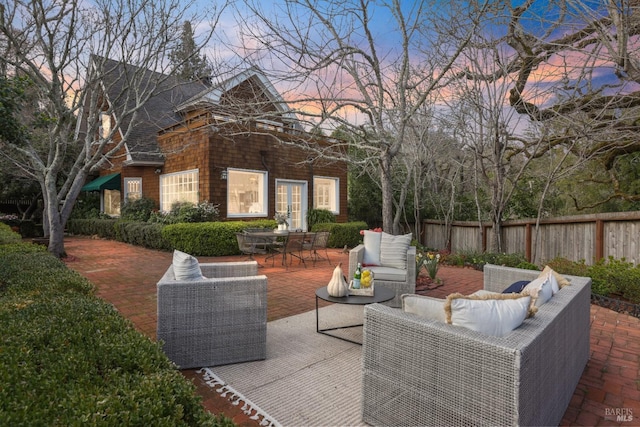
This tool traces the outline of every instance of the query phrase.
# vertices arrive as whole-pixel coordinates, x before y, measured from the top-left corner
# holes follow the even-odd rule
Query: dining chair
[[[328,240],[330,235],[330,231],[322,231],[320,232],[316,232],[310,250],[310,257],[313,262],[314,267],[316,262],[318,260],[326,259],[329,264],[331,264],[328,253],[327,248]],[[318,253],[318,251],[324,251],[324,256]]]

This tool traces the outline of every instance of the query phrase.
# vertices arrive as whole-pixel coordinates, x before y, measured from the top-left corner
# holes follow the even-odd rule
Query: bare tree
[[[357,0],[316,2],[311,0],[291,0],[268,9],[259,1],[247,1],[253,19],[245,18],[242,23],[243,47],[255,62],[271,61],[273,70],[283,70],[276,80],[289,82],[292,91],[285,94],[304,123],[330,129],[340,126],[357,136],[352,139],[359,142],[358,153],[367,153],[358,163],[364,168],[377,169],[382,195],[383,229],[398,234],[403,216],[402,194],[394,210],[394,168],[417,111],[432,100],[435,94],[449,82],[454,65],[479,25],[487,6],[473,2],[440,2],[423,0],[414,2]],[[288,142],[306,146],[320,157],[343,159],[348,150],[338,144],[330,148],[313,146],[313,140],[299,138]]]
[[[577,0],[553,2],[527,0],[516,7],[506,6],[508,19],[504,36],[497,40],[503,47],[505,53],[497,60],[503,65],[493,73],[468,72],[470,78],[498,79],[509,77],[512,81],[508,99],[511,106],[520,114],[554,129],[547,139],[551,146],[565,145],[574,155],[589,158],[597,157],[609,177],[609,194],[602,198],[602,203],[612,199],[640,200],[640,194],[628,194],[620,184],[621,178],[614,167],[619,157],[640,151],[640,122],[636,119],[640,113],[640,51],[637,46],[640,36],[640,2],[636,0],[610,0],[595,2]]]
[[[50,237],[49,251],[58,256],[64,255],[63,231],[73,206],[89,174],[107,166],[114,155],[127,143],[132,142],[132,132],[149,99],[172,84],[170,72],[169,49],[181,36],[180,30],[190,4],[176,0],[99,0],[89,4],[74,0],[18,0],[0,7],[0,42],[11,54],[2,58],[6,74],[26,76],[36,91],[43,138],[27,138],[23,141],[0,139],[0,148],[3,155],[40,184],[45,204],[44,217],[45,236]],[[116,74],[118,78],[109,80],[117,87],[117,96],[107,105],[103,94],[116,88],[104,86],[105,76]],[[108,133],[100,133],[101,112],[113,119],[113,125]],[[66,157],[71,150],[76,150],[70,169],[64,167]],[[79,117],[83,117],[84,130],[78,133],[76,127]],[[210,36],[212,27],[201,37],[204,43]],[[121,72],[128,66],[128,73]]]
[[[492,41],[480,37],[474,40],[474,46],[465,51],[466,67],[477,75],[492,75],[501,74],[503,78],[461,80],[452,91],[454,102],[452,108],[458,121],[456,130],[463,138],[467,147],[473,154],[475,175],[479,180],[480,187],[476,187],[476,201],[479,188],[486,189],[489,195],[490,203],[489,217],[492,223],[492,250],[502,251],[501,224],[506,219],[506,210],[517,183],[531,160],[541,155],[541,138],[536,139],[526,135],[524,131],[529,124],[518,116],[515,110],[506,104],[511,82],[501,72],[501,62],[493,60],[500,57],[501,51]],[[481,234],[483,233],[481,209],[478,204],[478,218]]]

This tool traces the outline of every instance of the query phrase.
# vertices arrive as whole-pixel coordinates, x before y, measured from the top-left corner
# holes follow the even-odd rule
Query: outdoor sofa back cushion
[[[380,257],[381,265],[385,267],[389,267],[401,269],[407,269],[407,252],[411,242],[412,237],[411,233],[404,235],[393,235],[382,232],[380,250]]]
[[[528,292],[532,297],[535,301],[534,303],[535,307],[540,307],[545,303],[550,300],[554,293],[553,292],[551,278],[552,277],[551,273],[547,273],[546,275],[542,275],[537,278],[529,283],[523,290],[523,292]]]
[[[363,244],[365,248],[363,256],[363,266],[381,266],[380,254],[380,250],[381,240],[382,233],[368,230],[364,230]]]
[[[447,322],[453,325],[460,326],[489,335],[503,337],[520,326],[530,312],[531,296],[524,294],[497,294],[482,296],[464,295],[456,293],[448,296],[445,303],[445,310]]]
[[[173,265],[174,275],[176,280],[200,280],[204,278],[201,271],[199,264],[196,258],[178,250],[174,250],[173,257]]]
[[[445,300],[431,297],[411,294],[404,294],[401,296],[402,300],[402,308],[404,312],[411,313],[427,319],[438,321],[444,323],[446,322],[446,317],[444,308]]]

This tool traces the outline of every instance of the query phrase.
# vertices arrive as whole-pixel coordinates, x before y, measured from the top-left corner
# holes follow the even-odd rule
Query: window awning
[[[113,190],[121,190],[120,173],[112,174],[101,176],[87,184],[82,187],[81,191],[88,191]]]

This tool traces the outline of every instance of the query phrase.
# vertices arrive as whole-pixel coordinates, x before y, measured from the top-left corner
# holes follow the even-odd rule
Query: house
[[[200,82],[172,82],[171,86],[148,101],[124,147],[118,155],[111,158],[109,168],[100,172],[100,176],[85,185],[82,190],[101,192],[101,211],[116,216],[122,203],[143,196],[157,201],[160,210],[167,212],[175,201],[201,202],[206,201],[219,206],[221,220],[245,220],[273,218],[276,212],[290,212],[290,228],[307,230],[306,211],[314,208],[331,210],[339,223],[347,221],[347,164],[342,161],[329,161],[306,148],[302,142],[312,140],[316,148],[329,149],[336,140],[314,137],[305,133],[295,116],[264,74],[258,68],[250,68],[217,85]],[[133,66],[111,62],[111,72],[104,78],[117,79],[134,70]],[[118,108],[114,106],[113,115],[102,117],[102,131],[108,132],[115,123],[119,123]],[[105,101],[111,104],[121,90],[120,85],[112,83],[106,86]]]

